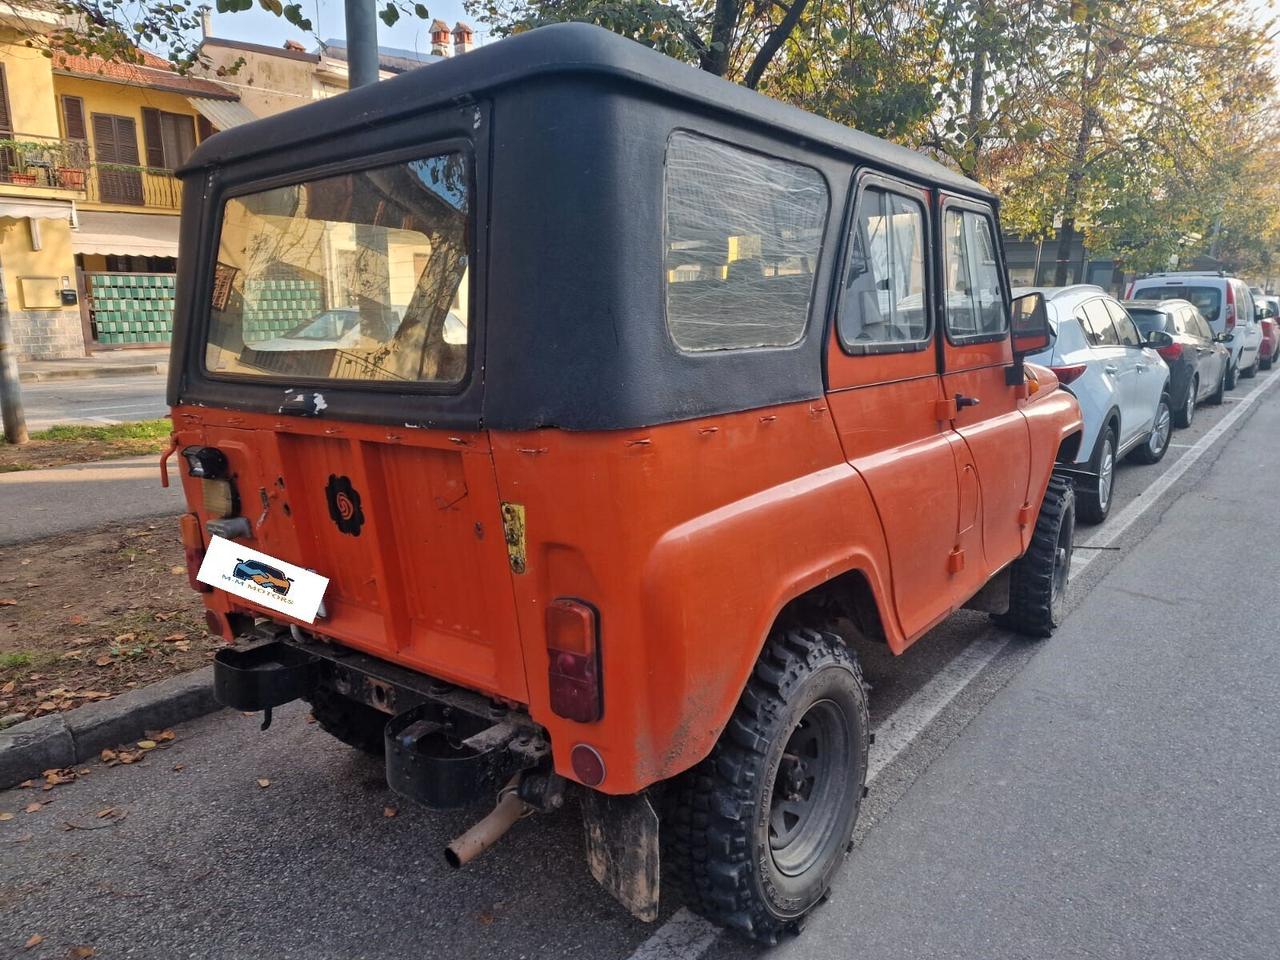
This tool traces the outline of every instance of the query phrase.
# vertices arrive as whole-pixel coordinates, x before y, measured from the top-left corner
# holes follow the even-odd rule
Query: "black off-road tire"
[[[1224,382],[1225,388],[1229,390],[1233,389],[1237,386],[1239,378],[1239,371],[1236,365],[1229,361],[1227,371]]]
[[[1175,424],[1178,428],[1185,429],[1190,427],[1194,418],[1195,409],[1197,405],[1198,385],[1198,377],[1194,377],[1189,385],[1186,397],[1183,404],[1175,416]]]
[[[1162,393],[1158,404],[1151,431],[1146,440],[1130,453],[1130,458],[1135,462],[1147,465],[1153,465],[1159,463],[1167,453],[1172,437],[1173,420],[1167,391]]]
[[[1068,481],[1055,477],[1050,480],[1027,551],[1012,566],[1010,573],[1010,605],[1007,613],[995,618],[1000,625],[1023,635],[1038,638],[1049,637],[1061,623],[1065,610],[1065,596],[1072,555],[1075,518],[1075,500],[1073,488]]]
[[[1094,474],[1094,479],[1081,482],[1076,493],[1079,517],[1084,522],[1090,524],[1100,524],[1106,519],[1114,500],[1114,474],[1118,459],[1116,455],[1117,444],[1115,427],[1108,425],[1098,439],[1094,453],[1089,462],[1090,471]],[[1104,459],[1110,442],[1111,463],[1110,474],[1105,499],[1101,490],[1101,479]]]
[[[1260,362],[1260,357],[1255,357],[1253,364],[1240,372],[1240,379],[1251,379],[1255,377],[1258,371]]]
[[[367,705],[343,696],[325,687],[317,687],[311,697],[312,713],[320,727],[338,740],[371,756],[383,756],[385,749],[383,732],[389,716]]]
[[[803,917],[826,897],[834,874],[847,855],[864,789],[870,738],[865,687],[856,657],[836,635],[803,628],[775,633],[767,643],[730,720],[708,758],[671,783],[663,828],[664,862],[669,879],[682,889],[690,907],[705,917],[764,943],[775,943],[783,933],[796,932]],[[823,765],[821,747],[809,745],[826,737],[832,747]],[[811,813],[787,822],[788,809],[807,808]],[[797,849],[803,853],[799,861],[788,861]],[[773,832],[780,823],[785,833]]]

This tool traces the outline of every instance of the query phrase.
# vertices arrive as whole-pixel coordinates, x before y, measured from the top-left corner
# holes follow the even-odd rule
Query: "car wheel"
[[[710,755],[672,785],[666,863],[697,913],[765,943],[776,943],[782,933],[798,930],[799,921],[826,897],[834,873],[846,857],[864,789],[870,736],[866,696],[858,661],[839,637],[807,628],[775,633],[767,644],[733,715]]]
[[[385,749],[383,734],[389,716],[367,705],[343,696],[325,687],[317,687],[311,697],[312,713],[318,725],[332,736],[346,744],[372,756],[383,756]]]
[[[1271,369],[1273,363],[1274,355],[1270,354],[1259,359],[1259,368],[1264,371]]]
[[[1145,442],[1134,450],[1132,457],[1137,462],[1145,464],[1154,464],[1160,462],[1167,452],[1172,428],[1172,420],[1167,393],[1161,395],[1152,429]]]
[[[1184,402],[1176,417],[1176,425],[1180,428],[1189,428],[1192,424],[1196,407],[1196,401],[1198,394],[1198,377],[1193,377]]]
[[[1226,367],[1224,366],[1219,378],[1217,386],[1214,392],[1207,399],[1207,403],[1213,405],[1219,405],[1223,403],[1225,397],[1226,385]]]
[[[1252,379],[1257,374],[1260,361],[1258,357],[1255,357],[1255,359],[1251,366],[1240,371],[1240,377],[1244,379]]]
[[[1234,389],[1237,385],[1239,377],[1238,376],[1239,372],[1235,364],[1229,362],[1225,380],[1225,388],[1228,390]]]
[[[1116,435],[1113,427],[1109,425],[1100,437],[1089,465],[1093,477],[1077,489],[1078,517],[1086,523],[1095,524],[1103,522],[1108,514],[1112,504],[1116,451]]]
[[[1055,476],[1050,480],[1027,551],[1012,565],[1010,575],[1010,605],[1007,613],[996,618],[1000,625],[1030,637],[1048,637],[1061,624],[1065,611],[1065,601],[1073,548],[1075,517],[1075,498],[1071,484]]]

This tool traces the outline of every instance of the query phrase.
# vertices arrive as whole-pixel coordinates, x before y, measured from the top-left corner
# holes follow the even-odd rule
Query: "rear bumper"
[[[468,690],[343,647],[317,641],[300,632],[269,626],[258,628],[215,656],[214,693],[219,702],[238,710],[266,711],[295,699],[310,699],[320,687],[387,714],[388,722],[384,732],[388,784],[400,794],[435,809],[452,808],[493,797],[514,774],[550,763],[550,745],[544,730],[525,713]]]

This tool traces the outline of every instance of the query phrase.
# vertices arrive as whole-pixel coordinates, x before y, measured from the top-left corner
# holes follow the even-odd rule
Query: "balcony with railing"
[[[170,169],[91,161],[88,143],[84,141],[23,134],[0,134],[0,191],[9,186],[23,188],[20,192],[35,196],[44,190],[73,191],[83,203],[179,210],[181,197],[181,185]]]
[[[19,133],[0,133],[0,186],[9,185],[19,187],[77,191],[84,192],[87,172],[90,164],[88,144],[83,141]]]

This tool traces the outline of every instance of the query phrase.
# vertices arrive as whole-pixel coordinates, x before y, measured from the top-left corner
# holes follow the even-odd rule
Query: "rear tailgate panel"
[[[369,653],[474,689],[526,703],[527,690],[496,482],[486,434],[388,428],[261,415],[230,414],[205,409],[176,416],[183,445],[202,442],[226,453],[241,502],[241,513],[254,524],[252,547],[313,570],[331,579],[325,595],[326,616],[307,629]],[[189,503],[199,504],[199,486],[186,477]],[[329,490],[346,492],[349,505],[339,508]],[[340,526],[340,509],[348,513]]]

